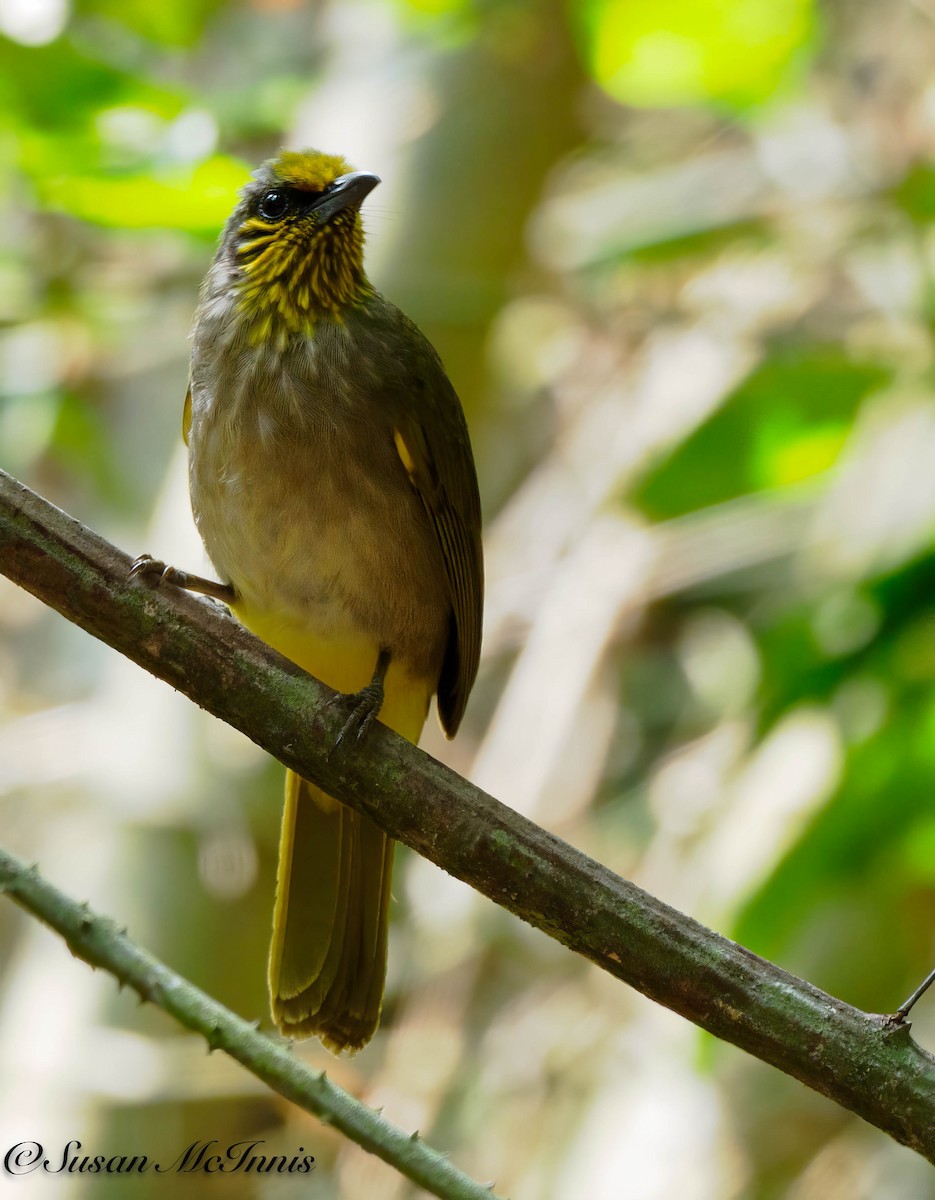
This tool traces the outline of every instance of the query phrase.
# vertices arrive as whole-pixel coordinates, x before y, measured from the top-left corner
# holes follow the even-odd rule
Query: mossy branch
[[[496,1200],[491,1189],[472,1180],[414,1134],[408,1135],[326,1078],[324,1071],[314,1071],[290,1053],[289,1044],[274,1042],[132,942],[112,921],[94,914],[86,905],[78,904],[41,878],[36,867],[29,867],[0,848],[0,890],[61,934],[74,954],[93,966],[104,968],[122,984],[132,987],[142,999],[163,1008],[185,1027],[203,1036],[210,1050],[223,1050],[282,1096],[339,1130],[365,1149],[372,1152],[432,1194],[447,1200]]]
[[[935,1162],[935,1060],[911,1039],[907,1025],[853,1008],[709,930],[637,888],[505,806],[379,724],[352,754],[328,755],[343,720],[340,708],[327,706],[334,693],[248,633],[217,605],[171,589],[156,590],[128,578],[131,559],[0,471],[0,570],[51,606],[241,731],[290,767],[377,822],[394,837],[621,980],[712,1033],[792,1075]]]

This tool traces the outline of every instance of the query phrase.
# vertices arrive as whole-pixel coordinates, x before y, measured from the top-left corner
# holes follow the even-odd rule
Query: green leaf
[[[855,412],[868,393],[883,386],[890,378],[888,370],[875,364],[855,363],[836,347],[810,346],[779,349],[728,398],[722,408],[637,485],[631,497],[647,514],[657,519],[668,519],[743,495],[802,482],[828,469],[835,462],[847,438]]]
[[[935,168],[925,165],[917,165],[907,173],[893,194],[897,204],[913,217],[925,221],[935,220]]]
[[[173,46],[188,46],[196,42],[203,33],[208,19],[224,6],[225,0],[188,0],[184,3],[173,3],[168,0],[111,0],[79,0],[77,10],[79,14],[92,14],[121,25],[152,42]]]
[[[581,9],[582,36],[587,67],[596,81],[614,98],[626,104],[651,107],[720,101],[742,107],[770,96],[791,73],[813,41],[815,21],[811,0],[589,0]]]
[[[45,46],[23,48],[0,37],[0,97],[5,115],[36,130],[75,130],[86,126],[96,112],[102,109],[127,103],[145,104],[166,116],[174,116],[185,104],[184,98],[171,89],[159,86],[99,61],[79,49],[65,37]]]
[[[90,222],[119,228],[173,228],[196,232],[215,231],[223,225],[234,205],[237,191],[248,180],[247,169],[231,157],[217,155],[196,166],[163,171],[158,177],[142,174],[109,177],[101,175],[65,175],[35,180],[43,205]]]

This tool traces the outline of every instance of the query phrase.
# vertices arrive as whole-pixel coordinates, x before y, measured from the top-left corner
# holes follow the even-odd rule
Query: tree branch
[[[130,985],[142,998],[164,1009],[184,1026],[205,1037],[210,1050],[223,1050],[281,1095],[334,1127],[442,1200],[495,1200],[491,1189],[473,1181],[415,1135],[406,1134],[326,1078],[326,1073],[313,1071],[290,1053],[289,1043],[277,1044],[133,943],[116,925],[63,894],[15,857],[0,849],[0,890],[61,934],[74,954],[95,967],[103,967],[123,985]]]
[[[354,752],[327,757],[341,724],[340,709],[326,707],[333,693],[248,633],[216,605],[174,590],[158,591],[127,579],[131,559],[0,471],[0,570],[51,606],[241,731],[284,763],[361,812],[439,866],[651,998],[826,1095],[935,1162],[935,1060],[914,1043],[905,1024],[857,1010],[709,930],[637,888],[505,806],[377,723]]]

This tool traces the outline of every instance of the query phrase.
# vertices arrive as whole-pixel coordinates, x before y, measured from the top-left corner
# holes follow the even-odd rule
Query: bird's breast
[[[448,632],[450,607],[442,559],[423,505],[409,481],[394,444],[391,419],[366,384],[373,374],[357,362],[346,334],[337,329],[330,340],[305,339],[286,354],[241,346],[200,345],[196,334],[192,371],[192,420],[189,435],[191,497],[195,518],[209,555],[219,574],[237,588],[245,621],[288,655],[285,643],[298,633],[327,639],[366,638],[387,646],[419,675],[437,678]],[[269,635],[270,622],[284,629],[280,639]]]

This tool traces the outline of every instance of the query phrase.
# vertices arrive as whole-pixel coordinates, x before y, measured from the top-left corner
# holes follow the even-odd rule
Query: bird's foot
[[[332,754],[351,737],[358,741],[362,739],[373,722],[379,714],[384,700],[384,689],[381,681],[373,681],[356,693],[339,695],[331,704],[345,706],[349,709],[348,714],[331,750]]]
[[[352,734],[358,742],[362,739],[367,730],[380,713],[384,700],[384,682],[391,658],[390,650],[386,647],[381,647],[370,683],[357,693],[338,695],[330,704],[335,705],[343,705],[349,709],[348,715],[329,754],[333,754]]]
[[[234,586],[185,572],[147,554],[143,554],[135,560],[129,573],[129,578],[145,578],[154,579],[155,585],[170,584],[185,590],[203,594],[230,605],[237,599]]]
[[[165,582],[174,582],[171,577],[174,572],[174,568],[148,554],[142,554],[136,558],[128,574],[128,579],[141,578],[155,578],[156,587]]]

